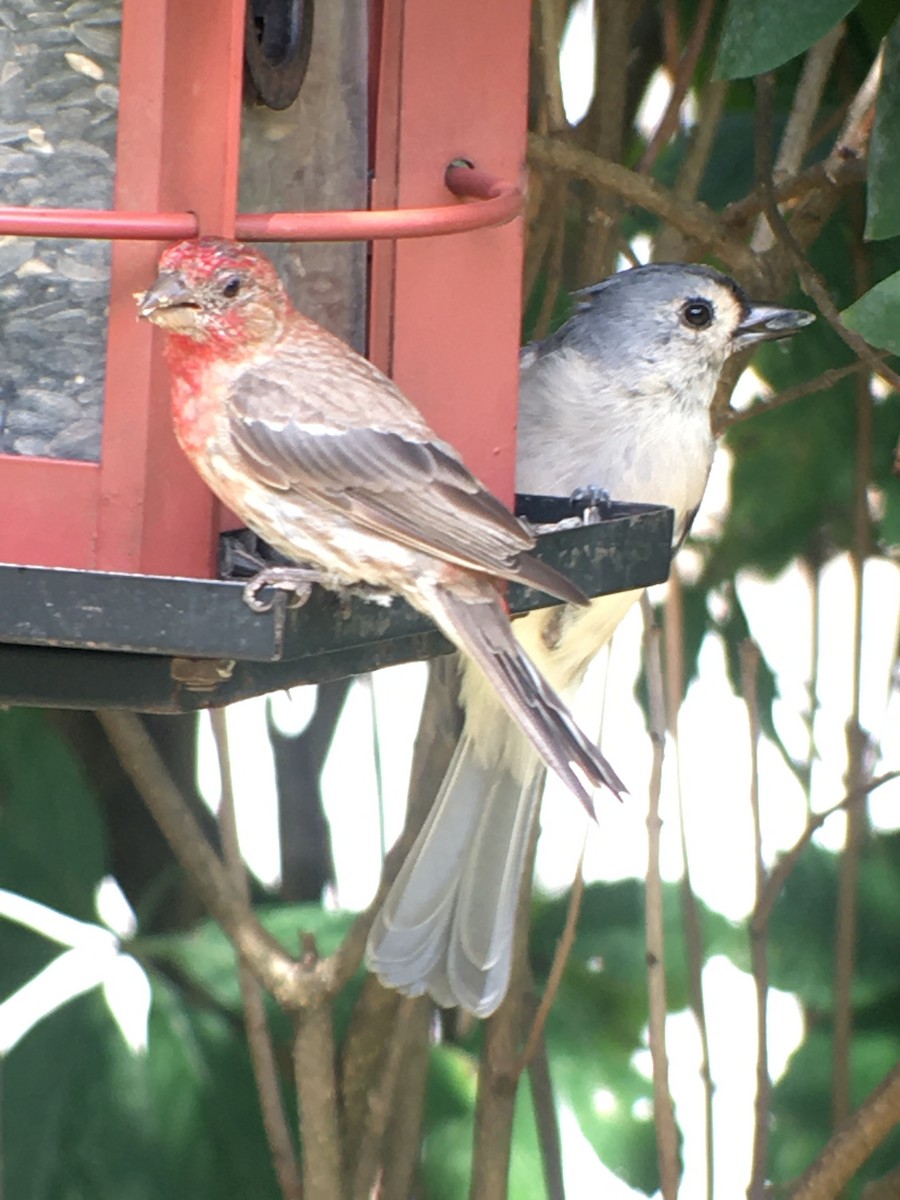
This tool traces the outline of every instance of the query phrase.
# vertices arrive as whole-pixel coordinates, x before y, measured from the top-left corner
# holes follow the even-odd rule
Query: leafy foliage
[[[872,240],[900,235],[900,127],[900,17],[897,17],[886,37],[881,87],[879,93],[870,146],[871,166],[867,191],[867,213],[866,236]],[[871,338],[875,344],[882,344],[878,338]]]
[[[726,13],[717,63],[718,72],[725,78],[738,78],[756,75],[775,69],[805,51],[846,16],[854,6],[854,0],[806,0],[786,6],[775,0],[731,0]]]

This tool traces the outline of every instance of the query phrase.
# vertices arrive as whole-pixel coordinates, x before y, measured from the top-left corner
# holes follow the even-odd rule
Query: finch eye
[[[712,304],[705,300],[689,300],[684,305],[681,313],[683,322],[692,329],[701,330],[707,328],[712,322],[714,318],[714,309]]]
[[[241,288],[241,280],[239,276],[231,276],[224,284],[222,288],[222,293],[225,298],[231,299],[237,296]]]

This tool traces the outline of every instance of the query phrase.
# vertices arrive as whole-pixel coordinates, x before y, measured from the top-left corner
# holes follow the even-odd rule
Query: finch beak
[[[181,274],[177,272],[164,272],[159,275],[151,287],[144,294],[136,293],[139,317],[157,321],[162,311],[178,308],[187,308],[194,309],[198,306],[189,287]]]
[[[765,341],[781,339],[792,335],[815,320],[815,316],[805,311],[783,308],[769,305],[755,304],[749,306],[733,335],[733,349],[738,350]]]

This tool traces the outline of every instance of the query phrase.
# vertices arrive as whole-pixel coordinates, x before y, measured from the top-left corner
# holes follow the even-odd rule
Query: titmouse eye
[[[239,275],[233,275],[226,279],[222,286],[222,294],[225,298],[230,299],[236,297],[240,290],[242,281]]]
[[[685,302],[681,311],[682,320],[690,329],[699,330],[707,328],[713,321],[715,314],[714,307],[710,301],[703,299],[692,299]]]

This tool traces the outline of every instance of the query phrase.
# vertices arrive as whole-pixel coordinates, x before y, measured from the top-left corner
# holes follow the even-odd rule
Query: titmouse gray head
[[[714,450],[709,414],[723,366],[732,354],[762,341],[786,337],[813,320],[809,313],[749,301],[735,282],[707,267],[664,263],[625,271],[579,294],[574,314],[555,334],[521,352],[517,482],[518,491],[561,496],[591,485],[605,488],[614,500],[665,504],[675,509],[675,544],[682,539],[701,500]],[[384,983],[412,995],[429,992],[438,1003],[485,1016],[496,1010],[508,987],[516,905],[543,784],[542,763],[506,715],[478,671],[462,667],[461,696],[465,710],[465,728],[430,815],[374,923],[367,947],[368,963]],[[542,609],[514,623],[516,635],[545,678],[565,696],[572,692],[639,592],[599,597],[587,608]]]
[[[547,339],[522,350],[517,485],[519,491],[562,495],[589,482],[604,486],[614,499],[667,504],[676,510],[676,535],[679,540],[702,495],[715,447],[708,417],[723,367],[731,355],[764,341],[787,337],[815,319],[807,312],[751,302],[736,282],[708,267],[682,264],[655,264],[627,270],[575,295],[577,307],[567,322]]]
[[[732,353],[762,341],[784,338],[814,320],[813,314],[772,305],[751,303],[736,281],[705,266],[661,263],[629,269],[575,293],[576,306],[573,316],[548,339],[525,350],[544,355],[569,346],[603,358],[615,355],[634,364],[634,357],[654,359],[665,356],[670,367],[702,356],[706,365],[718,370]]]

